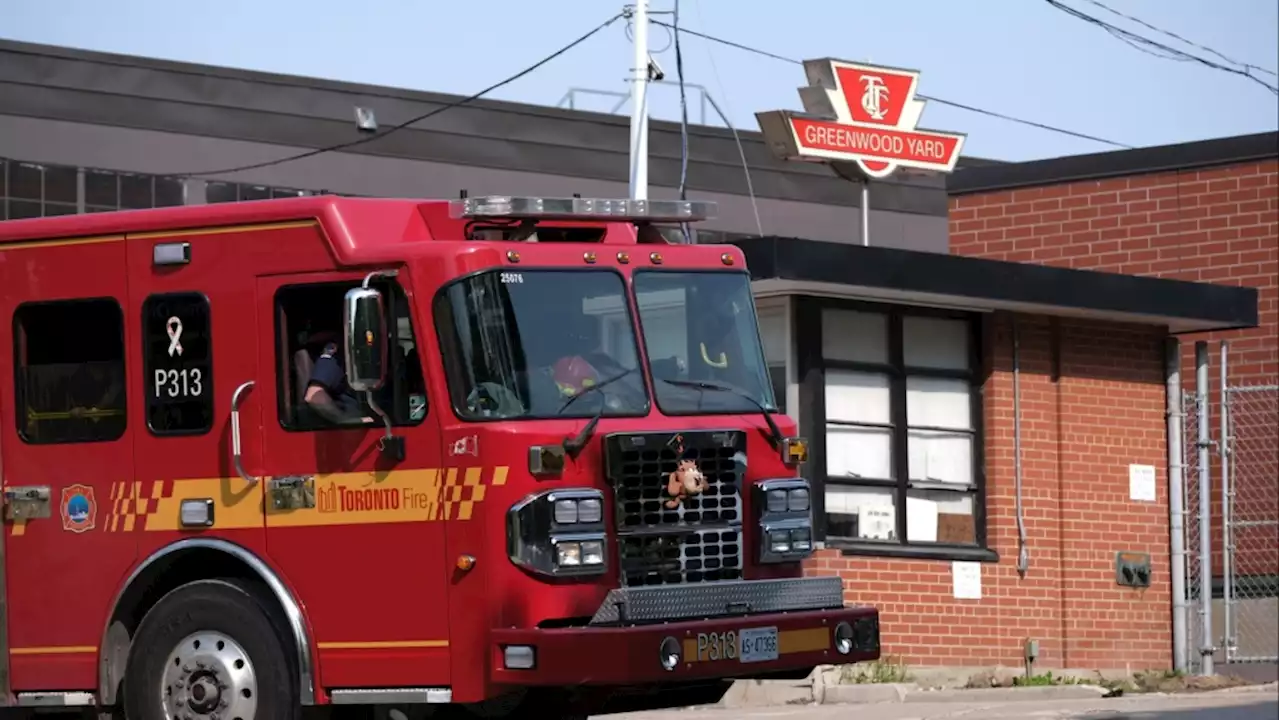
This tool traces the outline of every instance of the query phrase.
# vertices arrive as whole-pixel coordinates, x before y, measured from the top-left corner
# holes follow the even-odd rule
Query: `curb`
[[[1097,699],[1109,695],[1111,691],[1098,686],[1078,684],[1074,685],[942,690],[920,690],[906,694],[903,702],[932,703],[1049,701],[1068,700]]]
[[[776,681],[738,680],[721,701],[719,706],[733,708],[772,707],[816,704],[823,705],[851,705],[917,703],[1006,702],[1039,702],[1063,700],[1098,699],[1110,695],[1109,689],[1091,685],[1076,685],[965,689],[925,689],[913,683],[853,684],[827,684],[809,681]]]

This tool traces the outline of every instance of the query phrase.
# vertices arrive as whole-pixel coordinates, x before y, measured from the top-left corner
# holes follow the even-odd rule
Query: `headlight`
[[[601,574],[607,569],[607,542],[603,520],[603,496],[600,491],[583,488],[545,491],[528,496],[509,510],[507,520],[507,535],[508,553],[512,562],[535,573],[550,576]]]
[[[757,485],[754,497],[760,532],[759,551],[759,562],[766,563],[796,562],[809,556],[813,550],[810,491],[807,481],[799,478],[766,480]]]
[[[596,524],[602,522],[602,504],[600,500],[594,497],[584,498],[573,498],[555,499],[553,519],[557,525]]]

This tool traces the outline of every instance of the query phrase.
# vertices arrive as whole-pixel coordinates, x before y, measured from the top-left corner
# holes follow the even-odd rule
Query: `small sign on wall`
[[[1130,497],[1132,501],[1149,502],[1156,502],[1156,470],[1154,466],[1149,465],[1129,464],[1129,475]]]
[[[981,599],[982,595],[981,572],[982,564],[978,562],[958,561],[953,561],[952,565],[953,579],[953,596],[957,599]]]

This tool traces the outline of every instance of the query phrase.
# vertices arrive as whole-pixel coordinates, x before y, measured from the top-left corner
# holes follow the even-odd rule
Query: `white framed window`
[[[823,309],[821,330],[824,374],[825,431],[822,456],[825,463],[825,533],[828,544],[980,546],[985,543],[978,420],[980,408],[975,319],[964,314],[896,307],[828,308]]]

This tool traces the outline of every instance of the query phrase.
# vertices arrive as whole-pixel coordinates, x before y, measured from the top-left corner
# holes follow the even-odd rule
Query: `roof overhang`
[[[773,236],[741,239],[735,243],[745,252],[756,296],[804,295],[952,308],[983,312],[1004,311],[1165,327],[1174,334],[1257,327],[1258,321],[1257,289],[1118,274],[879,247],[849,245]]]

